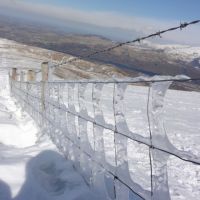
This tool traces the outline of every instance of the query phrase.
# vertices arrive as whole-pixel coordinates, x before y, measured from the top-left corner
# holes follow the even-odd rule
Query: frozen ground
[[[3,87],[2,83],[6,83],[6,79],[2,81],[2,77],[4,74],[0,71],[1,86],[0,87],[0,200],[77,200],[99,199],[91,193],[81,176],[74,170],[71,162],[66,160],[57,150],[55,146],[51,143],[49,139],[42,135],[32,119],[27,114],[23,113],[20,109],[10,97],[7,91],[7,87]]]

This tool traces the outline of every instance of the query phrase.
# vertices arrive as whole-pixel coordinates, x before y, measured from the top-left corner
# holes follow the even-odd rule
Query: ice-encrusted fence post
[[[17,68],[12,68],[12,80],[16,81],[17,79]]]
[[[102,91],[104,84],[105,83],[94,83],[92,89],[92,97],[94,113],[93,136],[94,134],[94,150],[95,150],[94,154],[94,158],[96,163],[100,163],[102,166],[102,167],[97,164],[94,164],[93,167],[93,181],[92,179],[94,187],[95,188],[102,191],[100,191],[104,198],[107,198],[106,189],[104,178],[104,170],[103,168],[105,161],[104,143],[103,134],[104,129],[103,126],[105,126],[105,122],[100,102],[101,102]]]
[[[24,72],[22,71],[20,71],[20,79],[19,77],[20,84],[20,88],[22,88],[22,83],[24,80]]]
[[[92,176],[91,165],[92,167],[91,163],[92,149],[90,145],[87,132],[88,122],[86,119],[87,119],[88,115],[87,109],[85,103],[85,92],[87,87],[87,83],[81,83],[79,84],[78,85],[78,93],[79,111],[79,115],[78,120],[79,128],[80,146],[81,153],[80,158],[80,166],[81,170],[83,173],[85,181],[89,184],[90,184],[91,176]],[[88,157],[86,154],[86,153],[89,155]]]
[[[43,62],[41,65],[42,76],[41,87],[41,98],[42,112],[45,110],[45,87],[46,81],[48,81],[49,68],[48,63],[49,62]]]
[[[123,199],[128,200],[133,196],[137,199],[150,199],[150,195],[149,191],[144,189],[139,183],[134,181],[131,176],[130,174],[128,158],[128,148],[127,150],[128,143],[128,139],[133,140],[135,140],[131,138],[138,138],[134,136],[138,133],[131,132],[127,124],[125,113],[125,93],[127,89],[129,83],[125,83],[121,82],[123,83],[115,83],[113,99],[115,123],[116,125],[115,129],[115,133],[116,163],[116,177],[117,177],[115,181],[116,195],[116,199],[119,200]],[[139,140],[138,141],[134,141],[134,143],[140,143]],[[134,86],[130,85],[133,88],[134,90]],[[134,100],[132,103],[134,104]]]
[[[68,100],[68,96],[65,96],[66,92],[65,91],[65,84],[61,83],[58,83],[58,96],[57,101],[59,109],[58,113],[59,117],[59,126],[62,132],[62,135],[60,139],[61,140],[60,142],[61,150],[65,157],[67,157],[68,153],[67,151],[66,153],[66,145],[68,144],[66,136],[67,135],[69,134],[68,128],[67,124],[68,124],[67,120],[66,105],[68,105],[68,101],[65,100]]]
[[[10,88],[12,92],[14,87],[16,90],[16,84],[15,86],[17,79],[17,68],[12,68],[10,80],[11,83],[11,87]]]
[[[60,143],[61,141],[61,150],[65,157],[66,157],[66,159],[69,154],[67,146],[69,146],[69,137],[68,120],[67,116],[68,102],[68,85],[65,83],[59,83],[58,86],[59,91],[59,95],[57,100],[58,100],[59,111],[60,121],[60,128],[62,132],[62,137]]]
[[[95,152],[95,158],[96,160],[101,162],[105,162],[104,144],[103,135],[104,128],[102,127],[105,126],[105,122],[103,114],[100,103],[101,99],[102,91],[104,84],[100,83],[95,83],[93,87],[93,96],[94,114],[94,134]],[[102,126],[96,125],[98,124],[102,125]]]
[[[36,74],[34,70],[28,70],[27,77],[27,81],[35,81],[36,79]]]
[[[118,131],[123,132],[126,128],[127,130],[127,126],[124,113],[125,113],[124,108],[124,101],[123,103],[124,98],[124,94],[126,90],[127,86],[127,84],[121,84],[118,83],[114,84],[113,101],[115,125],[114,139],[115,149],[116,172],[116,177],[124,177],[125,179],[129,179],[129,173],[128,175],[129,167],[128,169],[127,146],[127,137],[123,137],[117,134]],[[119,181],[115,180],[116,199],[118,200],[122,199],[127,200],[129,200],[129,190],[122,184]]]
[[[26,77],[27,79],[27,87],[24,88],[24,92],[25,90],[27,95],[27,100],[29,104],[29,93],[30,93],[34,92],[32,91],[33,89],[33,85],[28,83],[31,82],[35,81],[36,77],[35,71],[31,70],[28,70]],[[21,79],[21,78],[24,79],[23,74],[22,77],[20,76],[20,80],[21,84],[22,86],[22,82],[21,81],[24,81],[22,80]],[[22,71],[20,75],[22,74],[24,72]],[[30,109],[30,106],[27,107]],[[32,103],[31,101],[30,103]]]
[[[25,75],[24,71],[21,71],[20,74],[20,82],[24,82],[24,75]]]
[[[74,95],[75,91],[75,83],[68,83],[68,90],[67,95],[68,93],[68,111],[67,115],[68,129],[69,131],[65,134],[69,134],[66,136],[70,138],[72,142],[70,142],[68,148],[67,148],[69,156],[70,159],[74,161],[74,164],[77,169],[80,168],[80,140],[78,130],[76,126],[76,111],[74,103],[75,103]]]
[[[57,146],[60,151],[64,153],[64,151],[63,151],[65,143],[64,130],[62,127],[64,125],[65,119],[65,113],[61,108],[60,103],[61,105],[61,90],[60,83],[54,83],[48,82],[50,83],[46,84],[46,89],[47,87],[51,88],[50,96],[45,98],[47,99],[49,98],[49,100],[53,107],[53,119],[52,123],[54,124],[55,130],[53,134],[55,134],[55,141]],[[45,108],[45,116],[47,113],[47,108]],[[45,102],[46,104],[46,99]]]
[[[153,82],[151,85],[149,92],[149,102],[148,109],[150,132],[151,136],[150,136],[152,148],[150,148],[150,150],[152,158],[152,185],[153,189],[152,194],[152,198],[155,200],[160,200],[161,198],[164,200],[169,200],[170,198],[168,183],[167,170],[167,162],[169,155],[166,153],[161,151],[154,148],[152,147],[157,146],[157,147],[162,146],[162,149],[167,147],[168,145],[169,147],[168,139],[163,126],[164,121],[163,120],[163,114],[164,98],[167,91],[171,83],[171,81],[165,81],[163,82]]]
[[[145,198],[147,196],[143,189],[142,188],[136,184],[134,184],[130,176],[129,166],[128,161],[128,152],[127,148],[128,142],[128,136],[126,136],[126,133],[130,132],[126,121],[125,112],[124,98],[127,87],[127,83],[115,83],[114,88],[113,96],[113,100],[115,124],[115,129],[114,138],[115,144],[116,172],[115,186],[116,194],[116,199],[119,200],[123,199],[125,200],[129,200],[131,192],[133,192],[138,198],[139,199],[144,199],[141,195],[142,193]],[[135,190],[132,189],[135,188]]]
[[[23,84],[25,85],[24,89],[25,95],[21,95],[23,96],[23,102],[21,104],[23,105],[22,108],[25,109],[25,102],[28,102],[29,100],[29,96],[28,91],[30,91],[30,87],[31,87],[29,83],[27,82]],[[20,85],[21,93],[23,91],[21,83]]]

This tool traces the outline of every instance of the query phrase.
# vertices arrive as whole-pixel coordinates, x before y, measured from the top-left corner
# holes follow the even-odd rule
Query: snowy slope
[[[70,162],[66,162],[49,140],[42,136],[38,142],[38,129],[32,120],[26,115],[21,113],[12,101],[6,94],[5,90],[1,93],[0,114],[0,130],[4,130],[5,135],[0,133],[1,152],[0,161],[0,180],[2,180],[0,190],[1,195],[9,195],[9,186],[13,198],[19,200],[34,200],[39,199],[44,200],[51,199],[88,199],[98,199],[91,194],[80,176],[73,170]],[[168,90],[166,95],[164,109],[164,124],[166,133],[171,144],[179,151],[187,156],[194,155],[199,161],[200,151],[199,120],[200,115],[199,92],[195,92]],[[186,162],[174,156],[170,155],[167,161],[167,172],[169,189],[172,200],[197,200],[200,195],[200,167],[189,162]],[[148,91],[146,87],[141,86],[127,87],[125,94],[125,113],[128,127],[132,132],[148,138],[149,134],[146,105]],[[139,144],[128,139],[128,143],[127,147],[128,153],[127,157],[130,175],[133,182],[139,185],[146,190],[150,191],[150,167],[147,147]],[[113,123],[113,110],[112,100],[113,88],[105,85],[103,89],[101,105],[106,122]],[[114,135],[112,131],[104,130],[104,139],[106,162],[113,166],[115,165],[114,150]],[[92,130],[87,134],[91,145],[94,143],[92,135]],[[12,63],[6,62],[10,59],[4,59],[4,67],[8,66]],[[80,108],[77,100],[75,107]],[[73,195],[78,195],[78,197],[74,198]],[[12,139],[17,137],[17,141]],[[12,175],[17,173],[17,177]],[[173,49],[170,45],[170,51]],[[76,91],[76,99],[78,91]],[[176,46],[175,51],[178,51]],[[27,60],[27,63],[32,61]],[[188,57],[188,51],[186,53]]]
[[[59,63],[62,61],[70,59],[68,58],[73,58],[73,56],[59,52],[49,50],[32,46],[25,45],[9,40],[0,38],[0,69],[5,68],[14,68],[12,67],[18,68],[18,74],[20,73],[20,69],[26,73],[28,69],[36,69],[36,71],[41,70],[41,62],[48,61],[50,65],[53,64]],[[122,77],[127,74],[121,70],[118,69],[111,65],[102,64],[81,60],[70,64],[64,65],[62,67],[55,70],[54,73],[61,78],[70,79],[89,78],[97,78],[102,77],[107,78],[112,77]]]

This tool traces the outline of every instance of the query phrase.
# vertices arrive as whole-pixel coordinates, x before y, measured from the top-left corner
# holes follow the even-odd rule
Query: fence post
[[[17,68],[12,68],[12,80],[16,80],[17,78]]]
[[[22,70],[20,73],[20,82],[23,82],[24,80],[24,72]]]
[[[43,62],[41,65],[42,77],[42,81],[41,94],[41,98],[42,112],[45,110],[45,84],[47,80],[48,82],[49,72],[49,67],[48,62]]]
[[[28,70],[27,79],[27,81],[35,81],[36,79],[36,75],[35,71],[31,70]]]

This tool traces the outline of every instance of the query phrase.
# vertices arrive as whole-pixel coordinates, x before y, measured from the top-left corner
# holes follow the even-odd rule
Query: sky
[[[200,0],[121,0],[0,0],[0,12],[5,12],[13,17],[16,16],[21,16],[27,19],[30,18],[38,21],[42,21],[61,25],[67,29],[71,29],[71,33],[75,30],[77,32],[84,33],[97,34],[118,39],[125,40],[133,39],[141,35],[144,35],[167,28],[178,25],[182,22],[200,19]],[[200,45],[199,35],[200,33],[200,25],[195,25],[181,32],[177,31],[165,35],[163,41],[195,45]]]
[[[50,4],[57,6],[69,6],[78,9],[88,11],[102,11],[102,12],[106,11],[110,12],[111,11],[120,13],[126,15],[134,16],[149,17],[167,19],[181,19],[179,18],[187,19],[191,19],[197,17],[196,15],[199,11],[200,5],[200,1],[196,0],[189,0],[191,1],[183,0],[170,0],[166,1],[162,0],[150,0],[152,1],[146,0],[36,0],[28,2],[34,2]]]

